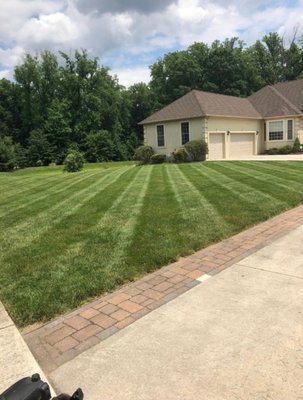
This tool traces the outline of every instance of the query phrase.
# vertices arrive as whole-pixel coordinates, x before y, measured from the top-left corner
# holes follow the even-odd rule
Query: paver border
[[[96,300],[74,311],[60,317],[30,332],[23,334],[24,339],[40,365],[47,374],[66,362],[141,318],[153,310],[170,301],[197,285],[202,284],[209,277],[217,274],[300,226],[303,225],[303,204],[272,218],[229,238],[205,248],[147,275],[141,279],[126,285],[112,293],[102,296]]]

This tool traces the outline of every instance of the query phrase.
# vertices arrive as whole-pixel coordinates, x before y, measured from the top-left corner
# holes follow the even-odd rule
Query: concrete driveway
[[[303,399],[303,227],[301,226],[217,275],[212,276],[194,288],[166,304],[54,370],[49,376],[56,389],[68,392],[81,385],[88,400],[132,400],[137,399],[152,400],[192,400],[196,399],[219,400],[228,399],[259,400],[263,399],[288,400]]]

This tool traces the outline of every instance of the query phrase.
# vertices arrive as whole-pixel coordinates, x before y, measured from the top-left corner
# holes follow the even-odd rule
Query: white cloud
[[[22,59],[22,54],[26,52],[47,49],[54,51],[86,48],[91,56],[97,56],[118,75],[122,84],[128,85],[136,81],[148,81],[148,66],[155,62],[158,54],[163,54],[172,50],[185,48],[196,41],[210,43],[216,39],[223,40],[228,37],[238,36],[250,45],[270,31],[276,31],[285,36],[285,43],[293,35],[293,26],[299,26],[298,36],[302,35],[303,0],[289,7],[284,0],[271,1],[267,0],[214,0],[79,0],[11,0],[0,2],[0,62],[5,70],[9,70]]]
[[[3,69],[5,70],[0,70],[0,79],[4,79],[2,78],[8,79],[12,79],[12,71],[9,69]]]
[[[14,69],[12,68],[21,61],[24,55],[24,49],[20,46],[13,46],[15,47],[4,49],[0,48],[0,63],[10,69]]]
[[[57,13],[46,15],[41,15],[27,20],[19,31],[16,36],[17,41],[21,43],[30,44],[34,46],[39,45],[49,45],[50,43],[59,44],[63,44],[79,38],[80,32],[76,23],[63,13],[57,12]]]
[[[145,66],[141,67],[137,67],[131,68],[126,68],[116,69],[110,70],[110,74],[113,76],[117,76],[118,80],[120,84],[126,87],[128,87],[136,83],[142,82],[147,83],[150,81],[150,73],[149,68]]]
[[[67,1],[64,0],[2,0],[0,3],[0,41],[3,42],[14,40],[16,32],[23,26],[26,21],[34,15],[44,14],[47,15],[55,12],[60,11]]]

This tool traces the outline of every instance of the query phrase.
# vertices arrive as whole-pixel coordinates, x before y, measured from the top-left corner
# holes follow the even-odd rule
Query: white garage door
[[[230,145],[229,154],[230,158],[240,158],[244,156],[249,156],[254,154],[254,133],[232,133],[231,131],[230,136]]]
[[[209,133],[209,159],[212,160],[216,160],[223,159],[224,157],[224,133]]]

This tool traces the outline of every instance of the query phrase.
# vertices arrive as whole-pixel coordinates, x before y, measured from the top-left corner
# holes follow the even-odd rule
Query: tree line
[[[198,89],[218,93],[246,97],[266,85],[295,79],[303,77],[303,56],[302,41],[294,39],[285,45],[283,38],[276,33],[271,33],[248,48],[238,37],[215,42],[210,45],[203,43],[194,43],[185,50],[168,53],[150,66],[151,79],[149,84],[138,83],[126,88],[120,85],[117,78],[110,75],[110,71],[99,63],[97,58],[90,58],[86,50],[76,51],[71,55],[61,52],[57,55],[46,50],[35,56],[27,54],[22,64],[15,66],[13,82],[6,79],[0,80],[0,169],[62,163],[70,149],[82,151],[87,162],[131,159],[136,147],[143,142],[143,129],[137,123],[152,113],[193,89]]]

